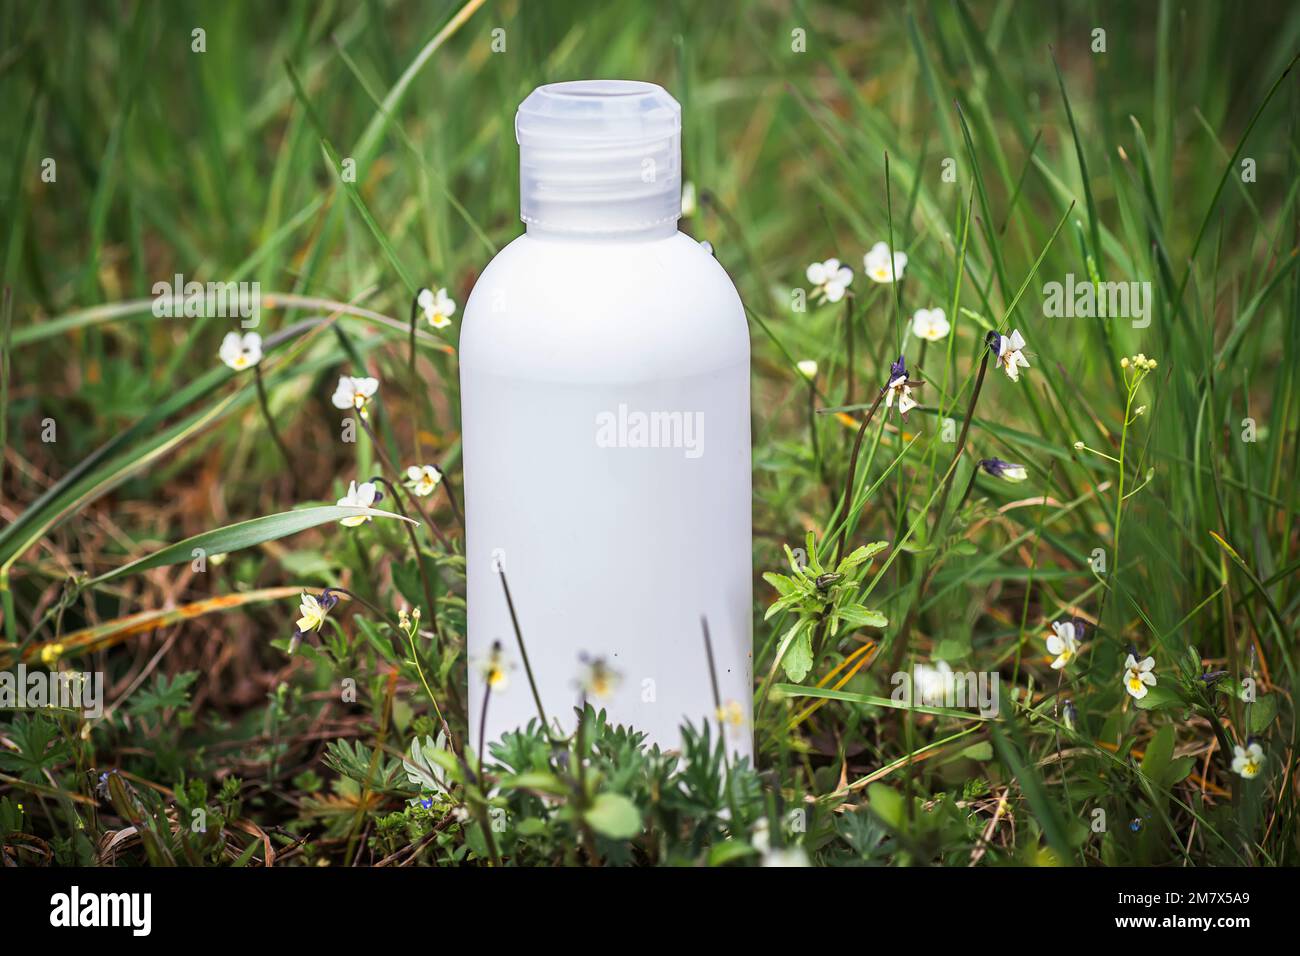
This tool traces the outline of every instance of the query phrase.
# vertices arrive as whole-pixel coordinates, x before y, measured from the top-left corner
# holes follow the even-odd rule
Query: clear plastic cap
[[[520,219],[545,230],[581,234],[608,234],[640,231],[676,221],[681,215],[680,104],[660,86],[645,82],[617,80],[588,80],[543,85],[532,92],[519,107],[515,120],[516,137],[520,150]]]

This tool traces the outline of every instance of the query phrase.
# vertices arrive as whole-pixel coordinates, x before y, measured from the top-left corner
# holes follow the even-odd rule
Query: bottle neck
[[[614,230],[589,231],[547,228],[544,224],[534,223],[526,223],[526,233],[530,238],[548,241],[606,242],[638,242],[653,241],[672,237],[679,231],[676,219],[646,227]]]

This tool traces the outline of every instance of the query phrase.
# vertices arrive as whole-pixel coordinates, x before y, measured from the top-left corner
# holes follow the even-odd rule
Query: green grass
[[[10,110],[0,135],[0,265],[7,294],[0,316],[0,588],[4,663],[106,672],[107,713],[0,712],[0,852],[8,863],[756,863],[787,850],[824,864],[1295,865],[1300,859],[1295,780],[1300,359],[1298,11],[1286,5],[907,3],[875,9],[804,2],[725,4],[134,4],[122,15],[77,2],[0,7],[0,94]],[[713,726],[693,728],[686,761],[647,749],[592,711],[559,761],[536,726],[483,755],[466,753],[465,681],[483,679],[464,657],[463,561],[457,508],[443,491],[416,504],[387,489],[380,510],[403,507],[413,519],[340,528],[333,505],[353,478],[436,461],[460,494],[456,330],[409,332],[413,292],[445,286],[460,306],[490,257],[518,233],[514,107],[537,84],[592,75],[655,79],[683,102],[685,172],[701,200],[682,228],[711,244],[745,298],[754,349],[756,767],[730,765]],[[260,282],[265,357],[254,372],[230,372],[216,356],[231,319],[155,317],[152,287],[178,273],[201,282]],[[896,707],[892,674],[938,663],[999,678],[998,718],[950,706]],[[1047,316],[1044,285],[1149,281],[1151,322]],[[382,383],[368,430],[342,441],[330,397],[339,374],[365,371]],[[846,304],[792,308],[807,265],[835,255],[856,270]],[[829,568],[875,540],[889,546],[821,591],[789,566],[786,548],[803,548]],[[906,421],[874,403],[901,351],[921,389]],[[1021,330],[1030,364],[1015,384],[985,356],[986,334]],[[300,590],[340,595],[319,636],[291,642]],[[863,274],[862,253],[881,240],[909,254],[901,282],[876,285]],[[1052,621],[1085,621],[1081,653],[1060,672],[1047,666]],[[1129,650],[1154,657],[1158,686],[1139,704],[1121,684]],[[952,332],[924,346],[907,333],[916,308],[945,309]],[[1232,748],[1254,739],[1266,754],[1254,780],[1232,772]],[[1012,485],[975,468],[990,457],[1025,465],[1027,480]],[[210,818],[201,835],[168,822],[198,809]],[[1120,362],[1141,352],[1159,363],[1138,380]],[[100,849],[131,825],[138,831],[109,854]],[[818,361],[811,383],[794,365]]]

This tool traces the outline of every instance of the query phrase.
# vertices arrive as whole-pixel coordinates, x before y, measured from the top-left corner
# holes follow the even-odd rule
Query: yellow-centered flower
[[[1050,666],[1058,670],[1063,668],[1078,654],[1078,643],[1076,638],[1074,622],[1053,622],[1051,626],[1055,633],[1046,639],[1048,653],[1055,655],[1055,659]]]
[[[374,377],[363,377],[341,376],[331,400],[334,407],[341,409],[354,409],[364,414],[365,407],[377,392],[379,382]]]
[[[908,261],[908,255],[903,252],[891,252],[886,242],[880,240],[864,255],[864,268],[867,275],[876,283],[891,283],[902,278]]]
[[[738,729],[744,725],[744,712],[739,702],[732,700],[728,700],[718,707],[716,712],[717,718],[725,727]]]
[[[450,298],[445,288],[440,288],[435,292],[427,288],[421,290],[417,297],[417,305],[433,329],[441,329],[451,325],[450,317],[456,312],[456,302]]]
[[[259,363],[262,357],[262,338],[257,332],[249,332],[242,336],[237,332],[230,332],[223,339],[218,355],[221,361],[233,370],[240,371],[251,367]]]
[[[586,696],[604,700],[613,696],[621,682],[621,675],[608,666],[603,658],[597,658],[588,662],[581,683],[582,690]]]
[[[1128,654],[1125,663],[1124,685],[1127,692],[1135,699],[1140,700],[1148,694],[1148,687],[1156,687],[1157,679],[1153,672],[1155,662],[1153,657],[1148,657],[1139,662],[1133,654]]]
[[[350,483],[347,494],[336,502],[338,506],[343,506],[368,508],[372,507],[376,499],[377,491],[375,484],[368,482],[359,484],[355,480]],[[370,515],[356,515],[340,519],[340,524],[347,527],[355,527],[372,519]]]
[[[947,336],[950,330],[950,325],[942,308],[920,309],[914,313],[912,324],[912,332],[916,336],[927,341],[937,341]]]
[[[308,593],[303,593],[301,597],[300,610],[301,617],[297,620],[296,625],[298,631],[304,634],[318,629],[322,626],[328,610],[322,606],[316,597]]]
[[[442,474],[432,465],[417,466],[413,465],[407,468],[406,474],[407,476],[406,485],[417,497],[424,497],[433,493],[442,478]]]
[[[504,658],[501,645],[499,641],[493,644],[490,654],[480,665],[480,672],[487,687],[494,691],[504,691],[509,685],[508,665]]]
[[[1265,757],[1261,744],[1251,743],[1246,747],[1234,744],[1234,758],[1232,762],[1232,770],[1245,779],[1253,779],[1261,772]]]

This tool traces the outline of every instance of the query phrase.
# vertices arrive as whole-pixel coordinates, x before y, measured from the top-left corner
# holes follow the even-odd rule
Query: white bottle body
[[[530,661],[548,718],[571,731],[585,660],[601,659],[620,677],[607,699],[590,699],[616,723],[631,725],[665,748],[677,748],[683,721],[718,723],[701,621],[707,619],[712,639],[720,699],[741,722],[728,724],[730,750],[751,754],[752,650],[751,478],[748,329],[739,297],[726,273],[707,251],[670,225],[637,238],[586,239],[529,232],[504,249],[485,269],[467,303],[460,344],[465,492],[471,742],[478,748],[485,686],[477,667],[498,640],[512,668],[507,689],[491,692],[484,735],[489,744],[538,715],[521,661],[496,564],[504,566]]]

